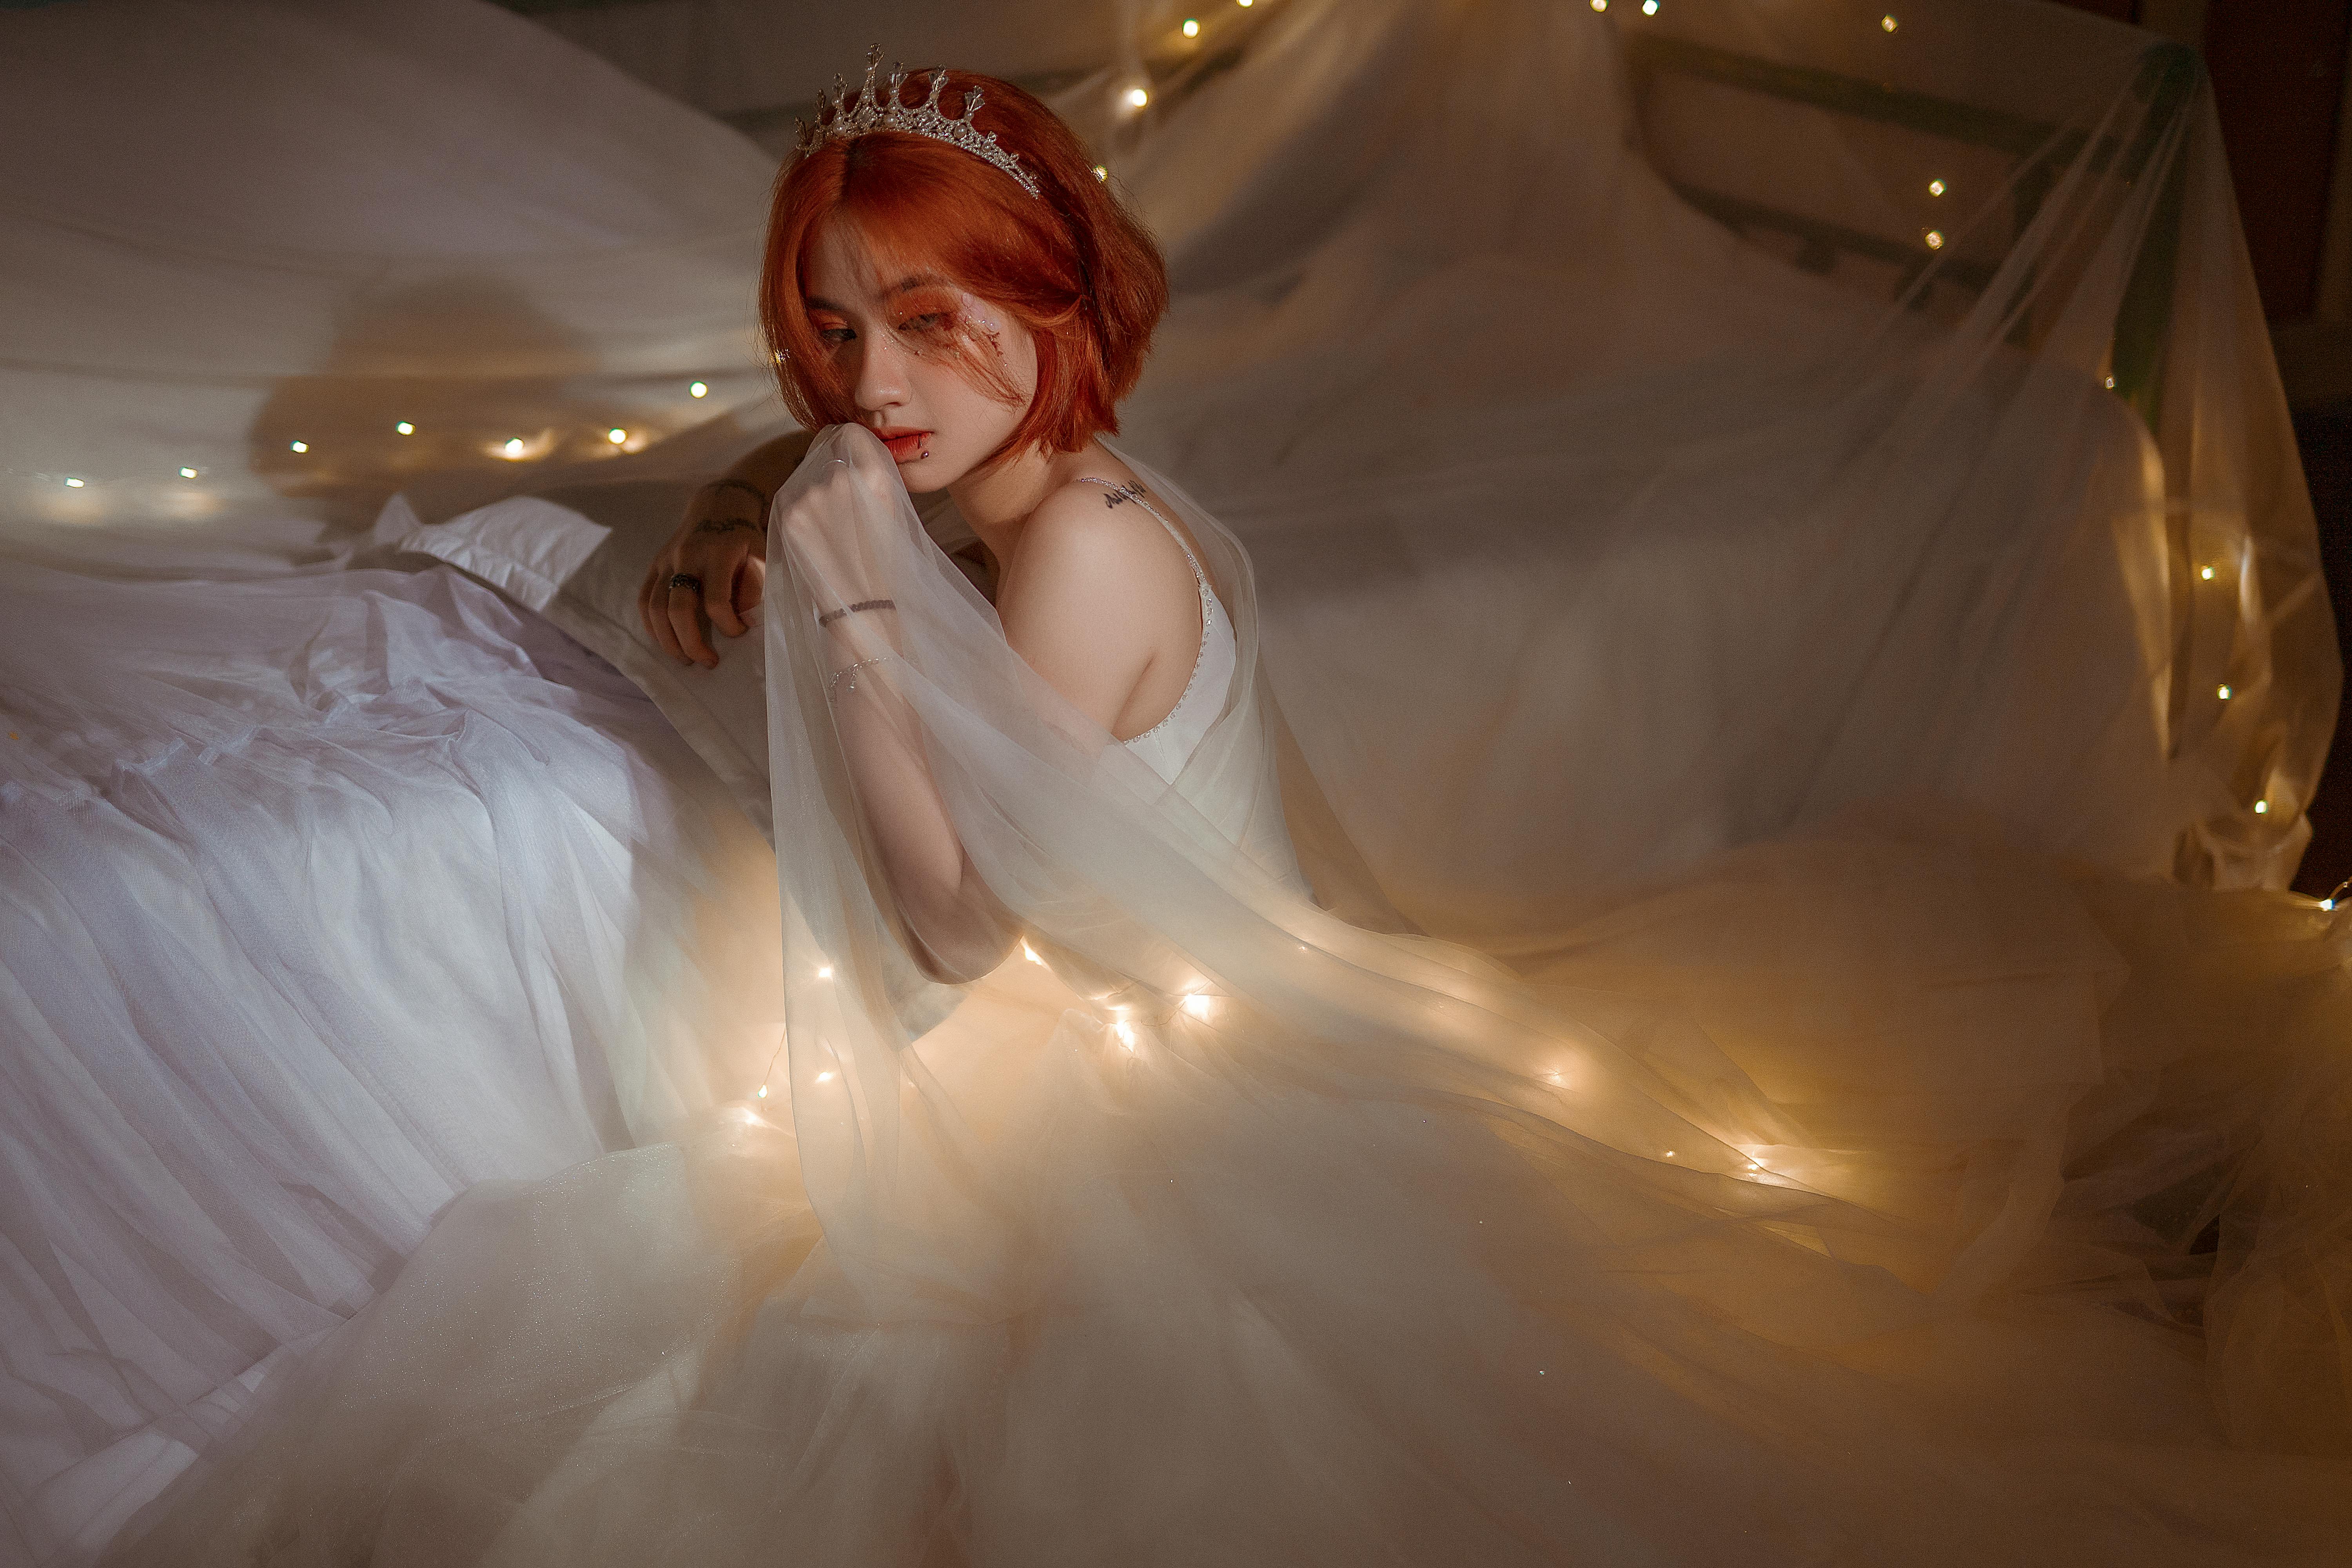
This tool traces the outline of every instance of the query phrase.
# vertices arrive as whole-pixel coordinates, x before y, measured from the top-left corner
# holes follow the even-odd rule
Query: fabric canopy
[[[1616,8],[1283,2],[1214,18],[1189,56],[1157,14],[1129,19],[1135,66],[1108,65],[1059,98],[1165,242],[1181,297],[1125,427],[1138,453],[1191,484],[1256,554],[1266,583],[1269,667],[1342,811],[1399,904],[1426,924],[1501,945],[1538,942],[1591,894],[1864,798],[1937,794],[1992,812],[2027,839],[2138,872],[2283,887],[2299,853],[2339,680],[2309,513],[2195,58],[2143,34],[2038,4],[1866,5]],[[657,462],[661,439],[723,408],[772,419],[751,330],[753,260],[771,164],[756,149],[488,5],[172,7],[89,2],[11,16],[4,129],[50,153],[0,174],[10,317],[0,328],[8,519],[33,552],[107,552],[87,524],[297,515],[356,525],[393,488],[491,494],[552,457]],[[1540,851],[1483,826],[1549,813],[1560,826]],[[919,57],[930,41],[914,15],[890,47]],[[1152,82],[1150,109],[1121,116],[1129,78]]]

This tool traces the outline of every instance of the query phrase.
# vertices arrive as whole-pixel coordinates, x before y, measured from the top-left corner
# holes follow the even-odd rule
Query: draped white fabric
[[[1072,728],[896,501],[858,516],[915,615],[908,656],[872,677],[923,739],[990,886],[1030,924],[1034,952],[967,989],[922,982],[870,877],[797,621],[770,620],[782,965],[765,858],[642,701],[478,588],[358,556],[341,530],[399,484],[429,516],[557,455],[658,468],[662,436],[756,395],[748,290],[768,164],[745,144],[487,7],[74,4],[0,21],[0,130],[56,155],[0,165],[5,474],[8,906],[8,1502],[24,1552],[70,1559],[193,1445],[214,1450],[121,1560],[201,1563],[272,1531],[286,1561],[919,1561],[1245,1560],[2325,1562],[2346,1529],[2341,931],[2305,902],[2126,879],[2277,888],[2291,872],[2339,679],[2304,503],[2203,93],[2141,36],[2023,4],[1784,9],[1269,2],[1235,56],[1121,128],[1097,80],[1064,100],[1169,247],[1181,298],[1124,437],[1202,547],[1241,637],[1233,706],[1175,786]],[[351,1331],[264,1385],[273,1416],[222,1447],[257,1363],[360,1307],[449,1194],[674,1129],[681,1139],[467,1196]],[[792,1041],[762,1101],[693,1120],[757,1081],[782,1012]],[[1277,695],[1336,819],[1285,769]],[[1382,897],[1452,946],[1361,928]],[[1380,882],[1331,899],[1347,830]]]
[[[2343,937],[2311,906],[2074,874],[1950,823],[1881,818],[1756,849],[1591,921],[1518,977],[1470,950],[1356,927],[1318,906],[1284,836],[1277,721],[1257,677],[1260,621],[1245,555],[1163,476],[1142,475],[1197,544],[1234,618],[1240,660],[1224,711],[1172,784],[1064,703],[1007,648],[987,604],[927,536],[877,440],[824,432],[773,507],[766,639],[789,1057],[778,1090],[658,1148],[462,1200],[383,1299],[271,1387],[252,1421],[142,1515],[110,1562],[1250,1562],[1690,1560],[2321,1563],[2352,1519],[2340,1406],[2307,1393],[2345,1348],[2302,1292],[2342,1268]],[[909,955],[949,951],[944,931],[897,915],[867,830],[893,801],[863,798],[856,765],[880,724],[919,757],[972,862],[1024,933],[1017,952],[976,983],[925,982]],[[2235,1228],[2218,1292],[2135,1209],[2182,1191]],[[849,680],[812,612],[853,595],[893,602],[859,626]],[[2210,1310],[2203,1366],[2166,1329],[2166,1288]],[[2228,969],[2180,961],[2221,935]]]

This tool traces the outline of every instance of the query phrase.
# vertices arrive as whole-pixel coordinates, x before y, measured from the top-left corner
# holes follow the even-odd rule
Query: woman
[[[461,1200],[383,1296],[266,1397],[257,1419],[125,1532],[119,1563],[2321,1563],[2339,1552],[2352,1488],[2325,1401],[2301,1398],[2334,1343],[2290,1284],[2342,1267],[2322,1220],[2341,1212],[2325,1089],[2342,1061],[2337,960],[2308,914],[2070,874],[1984,840],[1900,824],[1750,853],[1620,910],[1519,971],[1400,929],[1300,769],[1261,676],[1253,579],[1234,541],[1166,481],[1102,445],[1165,298],[1152,251],[1043,106],[990,79],[869,74],[860,96],[833,105],[778,187],[763,302],[786,393],[814,441],[760,453],[709,491],[646,583],[647,625],[677,656],[707,663],[762,600],[788,1005],[786,1058],[750,1100],[679,1141]],[[2194,1182],[2267,1106],[2271,1127],[2272,1205],[2210,1310],[2207,1359],[2150,1277],[2164,1250],[2131,1206]],[[908,493],[946,489],[978,544],[960,563],[924,533]],[[2099,1018],[2069,1057],[2051,1020]],[[2228,971],[2162,961],[2220,947]]]

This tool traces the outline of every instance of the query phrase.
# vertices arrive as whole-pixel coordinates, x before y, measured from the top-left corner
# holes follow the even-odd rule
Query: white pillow
[[[667,458],[658,467],[625,458],[594,465],[596,476],[480,505],[428,526],[419,521],[420,503],[405,494],[393,498],[376,524],[375,536],[404,552],[425,554],[474,575],[546,619],[614,666],[646,693],[694,751],[709,765],[763,836],[772,835],[765,727],[764,642],[756,626],[737,639],[713,632],[718,668],[680,664],[652,641],[637,615],[637,591],[650,561],[672,535],[696,487],[724,470],[740,451],[776,432],[767,431],[712,447],[683,475],[675,441],[645,455]],[[948,549],[970,535],[945,492],[916,499],[928,529]]]

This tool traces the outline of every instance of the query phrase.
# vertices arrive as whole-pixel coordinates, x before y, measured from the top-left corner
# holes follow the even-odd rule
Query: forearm
[[[746,486],[771,500],[797,468],[814,438],[814,431],[795,430],[755,447],[741,457],[720,477],[719,483]]]
[[[934,978],[960,983],[994,969],[1018,937],[1018,925],[990,892],[970,859],[926,755],[909,707],[884,678],[885,661],[901,658],[887,610],[845,617],[866,623],[854,635],[829,632],[824,641],[834,676],[833,710],[844,755],[891,896],[918,945],[918,960]]]

